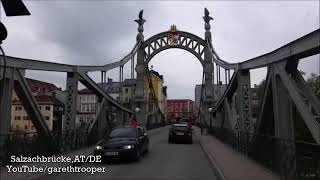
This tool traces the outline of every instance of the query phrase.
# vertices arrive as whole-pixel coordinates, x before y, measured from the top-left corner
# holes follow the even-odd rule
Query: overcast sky
[[[215,1],[208,2],[204,1],[199,2],[193,1],[123,1],[119,2],[107,1],[83,1],[64,0],[52,1],[48,2],[42,1],[24,1],[32,15],[20,17],[5,17],[1,8],[1,20],[6,26],[8,30],[8,38],[2,43],[7,55],[61,63],[74,64],[101,65],[117,61],[130,52],[136,41],[137,25],[133,20],[137,18],[140,9],[144,9],[144,17],[146,21],[144,28],[145,39],[155,34],[168,30],[172,24],[176,25],[177,29],[190,32],[204,38],[203,8],[207,7],[214,19],[211,23],[213,44],[220,57],[229,62],[237,62],[246,60],[273,50],[319,28],[319,1],[283,1],[279,2],[273,1],[260,2],[256,1],[225,2]],[[187,98],[194,99],[194,86],[201,83],[202,75],[202,67],[196,58],[188,52],[180,49],[170,49],[157,54],[150,63],[159,73],[164,75],[165,83],[168,87],[168,98]],[[65,87],[65,73],[60,73],[29,71],[26,76],[33,78],[54,83],[59,87]],[[319,55],[301,61],[299,68],[308,73],[319,73]],[[266,75],[265,69],[251,71],[251,78],[252,84],[259,83]],[[109,77],[118,80],[118,68],[107,73]],[[95,80],[99,81],[99,73],[90,74]],[[125,78],[130,78],[129,64],[125,73]]]

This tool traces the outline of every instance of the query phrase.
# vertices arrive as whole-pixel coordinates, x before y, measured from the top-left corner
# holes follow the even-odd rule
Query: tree
[[[320,75],[317,75],[313,73],[312,72],[309,78],[308,78],[306,82],[309,87],[311,90],[315,95],[316,96],[320,99]]]
[[[263,79],[256,87],[257,97],[258,95],[259,101],[260,101],[264,100],[263,99],[265,89],[266,79]]]

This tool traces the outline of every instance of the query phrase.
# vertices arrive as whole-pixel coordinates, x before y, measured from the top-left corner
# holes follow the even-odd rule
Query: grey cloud
[[[136,1],[116,2],[112,1],[92,2],[75,2],[67,1],[45,2],[27,1],[26,4],[32,13],[30,17],[2,18],[9,31],[9,36],[3,45],[9,55],[73,64],[92,64],[99,65],[108,63],[118,60],[129,52],[135,43],[137,31],[137,25],[133,20],[137,18],[139,10],[144,8],[145,24],[145,39],[157,33],[168,30],[171,24],[176,24],[178,29],[191,32],[201,37],[205,36],[202,17],[204,7],[208,8],[215,21],[211,22],[212,28],[213,43],[217,51],[222,58],[230,62],[239,62],[266,53],[307,33],[319,28],[319,2],[313,1],[304,2],[296,1],[291,2],[287,1],[278,2],[272,1],[257,2],[253,1],[228,2],[214,1],[209,2],[179,1],[166,1],[162,2]],[[169,97],[185,97],[194,98],[194,85],[201,83],[202,73],[202,67],[194,64],[196,58],[186,52],[176,51],[168,51],[158,54],[150,64],[154,64],[156,70],[165,75],[165,79],[168,86]],[[65,78],[65,74],[54,75],[36,72],[29,72],[30,77],[58,82]],[[301,63],[300,68],[307,72],[317,72],[315,65],[320,56],[314,56],[305,63]],[[265,70],[259,69],[252,72],[252,84],[257,83],[265,76]],[[119,70],[115,69],[107,73],[110,77],[117,79]],[[99,72],[91,75],[95,80],[99,80]],[[177,63],[173,60],[178,58],[186,61]],[[130,78],[130,73],[125,71],[125,78]],[[185,71],[189,72],[182,79],[181,76]],[[64,87],[64,81],[58,85]]]

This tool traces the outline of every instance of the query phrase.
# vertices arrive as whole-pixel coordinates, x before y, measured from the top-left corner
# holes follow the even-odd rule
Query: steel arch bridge
[[[149,79],[148,64],[155,55],[164,50],[171,48],[181,48],[191,53],[201,62],[203,69],[203,86],[199,111],[199,123],[206,125],[214,135],[229,144],[240,143],[248,145],[253,142],[259,145],[259,135],[271,136],[275,138],[285,139],[286,143],[278,144],[277,148],[286,155],[281,172],[285,171],[289,176],[293,176],[293,171],[296,167],[293,157],[296,148],[295,139],[295,118],[300,115],[316,145],[320,143],[320,101],[312,92],[297,68],[300,61],[304,58],[318,54],[320,50],[320,28],[275,50],[257,57],[237,63],[229,63],[219,57],[212,44],[209,13],[205,8],[204,22],[205,32],[203,38],[188,32],[180,31],[173,25],[169,31],[162,32],[144,40],[144,27],[143,10],[139,15],[139,19],[135,20],[138,24],[138,32],[135,47],[122,59],[113,63],[100,66],[85,66],[54,63],[43,61],[7,56],[4,53],[1,59],[0,88],[0,135],[0,146],[4,147],[7,140],[11,118],[11,100],[14,89],[31,119],[39,135],[46,138],[47,142],[59,142],[61,146],[69,146],[73,148],[85,142],[93,131],[99,131],[98,136],[102,136],[106,131],[111,115],[109,111],[110,107],[116,108],[118,114],[127,119],[135,113],[141,123],[153,122],[157,124],[163,113],[156,104],[153,109],[148,109],[145,100],[144,85]],[[25,75],[25,70],[38,70],[60,72],[67,72],[66,88],[67,98],[65,109],[64,133],[54,135],[48,128],[29,87],[26,82]],[[112,69],[119,68],[120,74],[119,80],[123,83],[123,68],[126,63],[131,63],[131,78],[136,80],[136,93],[134,99],[134,106],[130,109],[125,107],[106,93],[96,82],[89,77],[88,72],[101,72],[101,81],[106,82],[106,72]],[[99,108],[94,119],[81,130],[75,128],[77,105],[78,82],[80,82],[98,96]],[[258,119],[256,123],[253,122],[250,82],[250,70],[264,67],[268,68],[262,102]],[[214,91],[220,88],[221,75],[224,71],[226,89],[215,102]],[[257,154],[258,150],[252,151],[241,149],[248,154]],[[140,112],[133,112],[136,107],[141,108]],[[137,77],[133,77],[136,70]]]

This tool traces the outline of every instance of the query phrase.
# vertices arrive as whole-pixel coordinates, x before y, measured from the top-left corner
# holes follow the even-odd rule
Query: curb
[[[200,145],[202,150],[206,156],[208,160],[210,165],[215,172],[215,173],[217,176],[218,180],[227,180],[227,179],[221,170],[222,169],[219,169],[216,162],[212,156],[210,154],[203,143],[202,142],[199,136],[195,133],[199,140]]]

